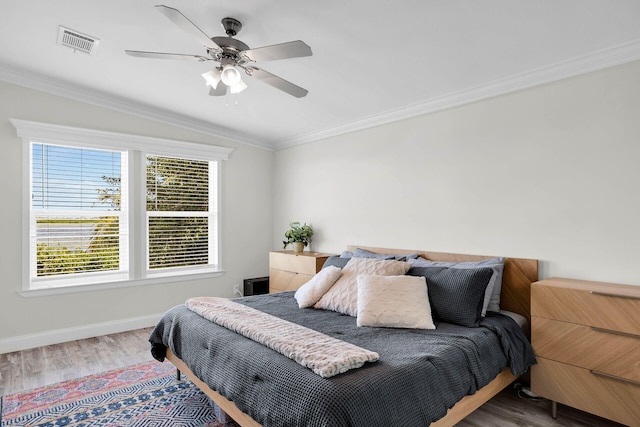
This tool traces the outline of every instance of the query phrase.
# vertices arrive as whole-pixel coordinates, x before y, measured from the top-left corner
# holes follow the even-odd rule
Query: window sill
[[[16,291],[21,296],[27,298],[54,295],[67,294],[94,291],[142,286],[154,285],[171,282],[196,280],[220,277],[224,275],[225,271],[216,271],[212,272],[191,274],[159,276],[150,278],[125,280],[101,283],[60,286],[55,286]]]

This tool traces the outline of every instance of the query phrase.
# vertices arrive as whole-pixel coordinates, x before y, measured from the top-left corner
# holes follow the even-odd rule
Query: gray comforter
[[[157,360],[164,360],[166,346],[185,362],[198,377],[264,426],[386,426],[390,425],[423,426],[444,416],[447,410],[465,395],[473,393],[488,383],[508,365],[515,374],[520,374],[535,362],[531,348],[515,322],[496,313],[486,317],[479,328],[468,328],[440,322],[435,330],[415,330],[357,327],[355,318],[329,311],[298,308],[292,292],[240,298],[236,301],[379,353],[381,360],[328,379],[323,379],[308,369],[266,347],[210,322],[181,305],[173,308],[166,313],[151,334],[152,354]]]

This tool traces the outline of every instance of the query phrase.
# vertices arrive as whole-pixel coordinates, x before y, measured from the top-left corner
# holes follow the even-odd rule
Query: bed
[[[320,378],[308,369],[266,347],[210,322],[180,305],[168,311],[151,334],[152,354],[160,361],[167,359],[192,381],[227,414],[241,426],[298,425],[333,425],[383,425],[401,422],[405,425],[453,426],[515,380],[523,369],[514,369],[509,355],[484,357],[490,347],[501,346],[505,338],[494,330],[501,330],[495,323],[505,323],[504,316],[488,314],[479,328],[470,328],[439,322],[436,331],[419,331],[403,329],[356,327],[354,318],[325,310],[298,309],[292,292],[241,298],[238,302],[337,337],[343,337],[350,342],[380,352],[380,360],[330,378]],[[537,259],[504,258],[500,307],[530,320],[530,285],[539,278]],[[417,255],[427,260],[450,262],[480,262],[494,257],[357,246],[346,248],[351,252],[359,248],[376,254]],[[481,371],[468,373],[448,370],[446,364],[462,358]],[[413,356],[407,357],[402,345],[417,345],[421,366],[416,368]],[[462,343],[449,350],[444,343],[450,339],[446,333],[459,338]],[[451,383],[460,390],[454,393],[439,389],[441,382]],[[442,350],[445,357],[438,359],[431,355],[432,348]],[[427,336],[435,341],[424,351],[422,341]],[[431,402],[431,395],[446,395],[445,401]],[[468,347],[469,353],[461,353],[461,347]],[[423,381],[428,377],[434,377],[433,381]],[[435,377],[435,371],[444,378]]]

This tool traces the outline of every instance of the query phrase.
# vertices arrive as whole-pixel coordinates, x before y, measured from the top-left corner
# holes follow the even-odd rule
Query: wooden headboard
[[[531,291],[531,284],[538,280],[538,260],[533,259],[513,258],[505,258],[505,265],[503,276],[500,305],[501,309],[511,311],[526,317],[530,323]],[[461,262],[472,261],[478,261],[496,257],[494,256],[470,255],[424,251],[420,250],[410,250],[372,247],[349,245],[346,250],[353,251],[357,248],[364,249],[375,253],[398,254],[418,253],[423,258],[435,261]]]

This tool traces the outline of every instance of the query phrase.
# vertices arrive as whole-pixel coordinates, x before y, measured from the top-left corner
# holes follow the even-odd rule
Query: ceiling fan
[[[308,56],[312,55],[311,47],[299,40],[252,49],[240,40],[233,38],[241,29],[242,25],[238,20],[228,17],[221,19],[222,24],[227,36],[210,37],[178,10],[164,5],[156,5],[157,10],[173,22],[189,33],[206,47],[207,56],[197,55],[125,50],[128,55],[146,58],[193,60],[202,62],[207,61],[214,61],[220,64],[202,75],[210,89],[209,95],[220,96],[230,93],[239,93],[248,87],[243,81],[240,69],[248,75],[298,98],[307,96],[307,90],[253,65],[254,62],[274,60]]]

